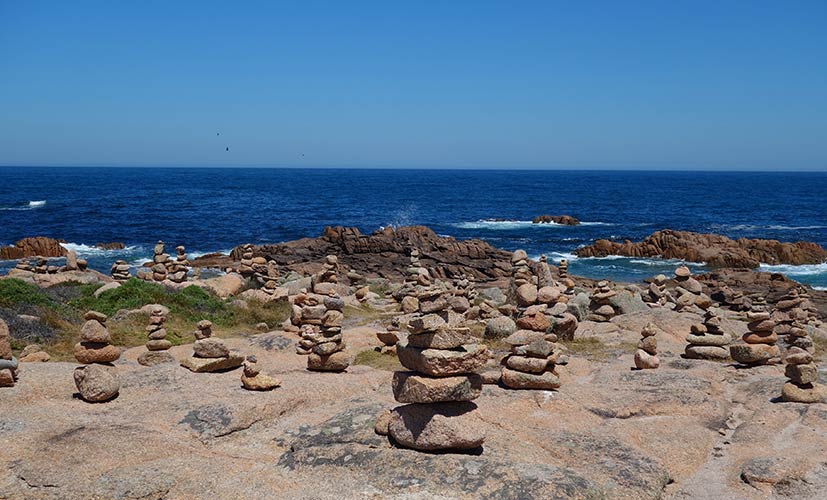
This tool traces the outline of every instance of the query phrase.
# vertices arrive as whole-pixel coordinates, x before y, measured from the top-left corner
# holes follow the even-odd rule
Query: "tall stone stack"
[[[130,266],[125,261],[121,260],[116,260],[111,267],[110,272],[112,278],[117,282],[122,282],[127,281],[130,277]]]
[[[420,251],[415,248],[410,251],[410,263],[405,273],[405,279],[402,287],[394,293],[394,297],[400,302],[401,311],[405,314],[412,314],[419,310],[418,294],[421,289],[429,289],[433,284],[430,273],[427,268],[423,267],[420,260]]]
[[[159,240],[154,247],[153,252],[152,278],[155,281],[160,282],[166,280],[168,275],[167,266],[170,260],[170,256],[164,252],[165,248],[163,241]]]
[[[239,274],[246,278],[250,278],[254,276],[255,272],[253,268],[253,264],[254,252],[252,244],[247,243],[242,246],[242,256],[238,270]]]
[[[799,290],[796,288],[791,288],[786,294],[779,299],[772,314],[772,319],[776,323],[775,332],[780,337],[785,337],[792,331],[794,323],[802,323],[807,321],[808,317],[808,313],[801,307],[806,300],[799,295]]]
[[[163,309],[159,307],[154,307],[151,312],[149,319],[149,323],[146,329],[148,340],[146,344],[147,351],[141,354],[137,360],[139,364],[146,366],[152,366],[164,363],[173,363],[177,360],[167,351],[172,347],[172,343],[166,339],[167,333],[164,324],[166,320],[166,316]]]
[[[647,369],[657,369],[660,365],[660,361],[657,355],[657,342],[656,337],[657,329],[655,325],[650,322],[645,325],[640,334],[641,338],[638,344],[634,359],[635,367],[640,370]]]
[[[815,344],[802,323],[795,321],[791,325],[789,333],[783,337],[787,348],[798,348],[814,354],[815,349]]]
[[[176,256],[175,260],[169,260],[167,264],[167,273],[169,280],[178,283],[182,283],[186,281],[189,270],[189,262],[186,255],[184,246],[179,245],[175,248],[176,252]]]
[[[591,299],[589,307],[590,313],[587,317],[589,320],[597,322],[609,322],[616,314],[615,308],[612,304],[611,299],[616,295],[616,291],[612,290],[607,281],[601,281],[597,283],[596,287],[591,295]]]
[[[751,310],[747,314],[749,332],[742,336],[743,344],[730,344],[730,355],[738,363],[750,366],[768,364],[780,364],[780,351],[777,345],[778,335],[774,332],[775,324],[772,320],[764,297],[758,297],[752,301]]]
[[[691,272],[687,266],[680,266],[676,269],[674,278],[677,284],[676,290],[675,307],[675,311],[690,310],[694,307],[698,307],[702,310],[707,310],[712,304],[710,297],[703,293],[703,285],[692,277]]]
[[[478,294],[474,286],[473,280],[466,275],[462,274],[452,280],[452,284],[451,295],[448,299],[449,304],[454,311],[461,314],[466,313],[471,307]]]
[[[13,355],[10,339],[10,333],[7,324],[0,318],[0,387],[13,387],[18,377],[18,361]]]
[[[420,313],[410,320],[407,342],[397,344],[397,355],[402,365],[410,371],[394,372],[393,389],[395,400],[406,405],[394,409],[391,413],[388,432],[395,442],[404,447],[426,451],[471,449],[480,447],[484,442],[485,434],[477,417],[477,407],[472,401],[480,396],[483,380],[475,371],[483,367],[490,356],[485,345],[478,343],[479,338],[472,335],[468,328],[452,325],[447,318],[447,310],[434,313]]]
[[[703,323],[696,323],[691,326],[690,334],[686,338],[688,344],[685,349],[685,357],[692,359],[721,360],[727,360],[730,356],[729,346],[732,340],[731,335],[723,331],[721,319],[711,308],[705,312]]]
[[[546,255],[541,255],[539,259],[539,263],[538,282],[537,284],[538,288],[547,287],[554,287],[558,284],[554,280],[547,259]]]
[[[803,299],[803,300],[799,307],[806,312],[807,318],[804,322],[806,325],[818,328],[823,328],[823,323],[819,318],[819,312],[817,307],[811,300],[811,296],[805,287],[799,287],[799,297]]]
[[[787,402],[810,403],[822,403],[827,402],[827,387],[818,383],[818,368],[814,362],[812,353],[797,347],[792,347],[786,353],[784,358],[785,364],[785,375],[788,379],[782,389],[782,400]]]
[[[196,340],[193,345],[193,355],[180,361],[180,365],[194,372],[211,372],[228,370],[241,366],[245,358],[239,352],[229,350],[222,339],[212,337],[212,323],[207,320],[202,320],[197,323],[197,329],[194,333]]]
[[[536,283],[530,268],[528,257],[524,250],[516,250],[512,255],[511,262],[512,266],[511,277],[511,289],[509,295],[516,296],[520,287],[528,286],[532,286],[536,289]]]
[[[76,386],[82,399],[88,402],[100,402],[107,401],[113,398],[119,393],[120,381],[116,369],[111,363],[120,358],[120,350],[111,343],[111,336],[105,325],[108,316],[95,311],[89,311],[84,316],[85,322],[81,329],[81,338],[74,348],[74,355],[77,361],[85,365],[74,369],[74,378]]]
[[[306,337],[313,342],[307,361],[307,369],[313,371],[332,371],[337,372],[344,371],[351,363],[350,355],[345,352],[346,344],[343,339],[342,327],[344,316],[344,302],[338,294],[331,290],[328,295],[323,298],[321,305],[324,311],[320,320],[318,328],[314,326],[312,337]]]
[[[561,259],[559,263],[558,268],[559,278],[561,281],[569,278],[568,273],[568,264],[567,259]]]

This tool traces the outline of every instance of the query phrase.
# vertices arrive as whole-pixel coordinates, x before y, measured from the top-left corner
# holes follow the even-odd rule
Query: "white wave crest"
[[[92,256],[99,256],[110,255],[127,254],[137,251],[142,247],[136,246],[126,246],[122,249],[114,249],[112,250],[104,249],[93,246],[83,244],[71,243],[60,243],[61,246],[67,250],[73,250],[79,257]]]
[[[10,206],[0,207],[0,211],[26,211],[31,210],[42,207],[46,205],[46,200],[35,200],[15,204]]]
[[[28,206],[34,208],[41,207],[47,204],[46,200],[36,200],[34,201],[30,201],[28,202]]]
[[[553,222],[543,223],[535,223],[529,220],[504,220],[482,219],[477,221],[453,223],[451,226],[463,229],[479,229],[502,230],[520,229],[532,227],[533,228],[557,228],[574,227]],[[580,222],[580,226],[613,226],[613,223],[584,221],[586,222]]]
[[[814,290],[823,291],[827,291],[827,286],[812,286],[811,288]]]
[[[783,265],[777,265],[759,264],[759,270],[767,272],[772,272],[781,273],[790,277],[803,276],[827,275],[827,263],[823,263],[819,264],[793,265],[781,264]]]
[[[756,225],[744,224],[728,225],[716,224],[710,227],[715,230],[746,231],[757,231],[766,230],[787,231],[814,230],[821,229],[827,229],[827,226],[823,225],[790,226],[788,225]]]

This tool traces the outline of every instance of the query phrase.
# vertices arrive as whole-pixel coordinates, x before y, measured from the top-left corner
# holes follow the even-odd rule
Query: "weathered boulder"
[[[476,404],[468,402],[453,402],[449,403],[414,404],[397,407],[392,411],[388,428],[390,436],[400,445],[417,450],[434,450],[453,449],[458,450],[478,448],[484,442],[485,434],[479,418],[475,414]]]
[[[114,367],[100,364],[92,364],[79,367],[74,370],[74,379],[78,390],[82,399],[89,402],[102,402],[110,400],[118,394],[120,387],[120,381],[117,373]]]

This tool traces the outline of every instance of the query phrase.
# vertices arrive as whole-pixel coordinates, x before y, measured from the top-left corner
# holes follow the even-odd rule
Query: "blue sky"
[[[159,165],[564,168],[610,168],[827,170],[827,2],[821,1],[484,2],[347,2],[0,1],[0,165]]]

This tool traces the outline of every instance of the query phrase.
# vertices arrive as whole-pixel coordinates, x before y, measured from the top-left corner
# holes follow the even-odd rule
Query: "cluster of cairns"
[[[197,323],[197,328],[194,334],[196,340],[193,345],[193,355],[185,358],[179,362],[182,366],[194,372],[211,372],[227,370],[241,366],[244,360],[243,356],[236,351],[231,351],[220,338],[212,337],[212,323],[207,320],[202,320]]]
[[[21,259],[16,262],[15,269],[22,271],[31,272],[37,274],[54,274],[59,272],[74,271],[86,271],[89,263],[84,259],[79,259],[75,250],[68,250],[65,264],[62,266],[49,265],[49,261],[44,258],[38,258],[33,261],[29,259]]]
[[[771,315],[768,311],[765,297],[758,297],[752,301],[751,309],[746,314],[748,321],[748,332],[742,336],[743,344],[730,344],[730,354],[733,360],[741,364],[749,366],[767,364],[780,364],[780,351],[777,345],[778,336],[775,332],[775,322],[771,319]]]
[[[712,296],[720,305],[727,308],[732,311],[740,312],[744,312],[749,310],[751,306],[751,301],[747,298],[741,290],[734,291],[728,286],[724,285],[717,290]]]
[[[660,361],[657,355],[657,342],[656,338],[657,328],[652,322],[646,324],[640,333],[641,337],[634,356],[635,367],[640,370],[647,369],[657,369],[660,365]]]
[[[257,364],[257,358],[253,355],[248,355],[243,363],[243,369],[241,379],[242,385],[246,390],[261,391],[265,391],[273,389],[281,385],[281,381],[266,374],[262,373]]]
[[[595,290],[591,294],[589,307],[590,313],[587,318],[592,321],[599,322],[608,322],[617,314],[611,300],[616,294],[607,281],[599,281],[596,286]]]
[[[677,296],[675,299],[675,311],[690,310],[694,307],[700,308],[700,310],[707,310],[712,304],[711,298],[703,293],[703,287],[700,282],[696,280],[691,276],[691,272],[686,265],[680,266],[676,269],[674,279],[677,285],[675,289]]]
[[[694,359],[717,360],[727,360],[730,356],[729,346],[732,340],[731,335],[723,331],[721,318],[711,309],[705,311],[703,323],[698,323],[691,325],[690,333],[686,338],[688,344],[685,348],[684,354],[686,358]]]
[[[242,246],[242,257],[237,270],[245,278],[255,281],[260,284],[264,285],[265,291],[269,293],[276,288],[275,280],[279,278],[280,274],[275,262],[269,261],[264,257],[260,256],[254,256],[254,249],[253,245],[248,243]]]
[[[176,359],[167,351],[172,347],[172,343],[166,339],[167,333],[164,324],[166,320],[165,310],[160,307],[154,307],[151,312],[149,318],[149,323],[146,329],[148,340],[146,344],[147,351],[141,354],[137,360],[139,364],[146,366],[152,366],[164,363],[176,362]]]
[[[120,381],[116,370],[112,363],[120,358],[121,350],[112,344],[110,334],[105,325],[108,316],[95,311],[89,311],[84,316],[85,322],[81,329],[81,338],[74,348],[74,355],[77,361],[85,365],[74,369],[74,379],[81,398],[88,402],[101,402],[109,400],[117,396],[120,388]]]
[[[420,301],[419,311],[408,322],[409,335],[406,342],[397,344],[397,355],[401,364],[410,371],[394,372],[393,389],[395,400],[406,405],[393,409],[387,421],[387,432],[398,445],[418,450],[461,450],[478,448],[484,443],[485,435],[476,415],[477,407],[472,401],[480,396],[483,378],[475,372],[484,366],[489,357],[489,351],[467,327],[457,323],[446,301],[437,294]]]
[[[18,360],[13,356],[10,338],[10,333],[7,324],[0,318],[0,387],[13,387],[18,378]]]

